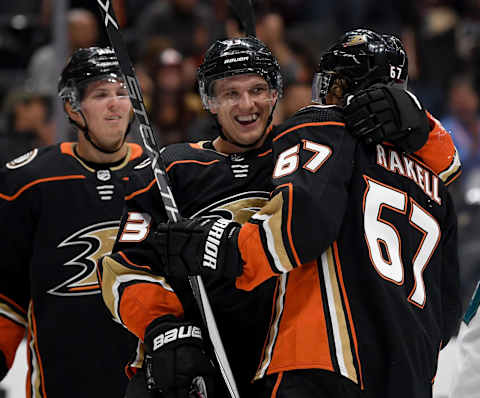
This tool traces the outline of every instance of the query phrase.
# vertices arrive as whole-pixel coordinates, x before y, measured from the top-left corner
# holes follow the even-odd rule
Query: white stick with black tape
[[[110,0],[97,0],[111,45],[116,54],[127,85],[134,112],[139,123],[140,132],[147,154],[150,158],[153,171],[169,220],[174,222],[179,220],[180,215],[171,190],[163,161],[160,155],[161,147],[148,119],[140,87],[120,31],[118,23]],[[222,376],[232,398],[239,398],[238,390],[232,373],[206,292],[201,276],[193,276],[188,279],[209,335]]]

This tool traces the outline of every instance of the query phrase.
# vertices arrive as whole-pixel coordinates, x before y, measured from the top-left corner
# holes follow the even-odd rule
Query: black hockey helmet
[[[75,51],[68,61],[61,74],[58,84],[58,95],[64,102],[69,101],[75,111],[80,110],[80,105],[86,86],[93,81],[106,80],[124,81],[123,75],[120,68],[119,63],[114,51],[109,47],[102,48],[100,47],[91,47],[87,48],[81,48]]]
[[[69,59],[61,74],[58,84],[58,95],[63,101],[71,104],[73,111],[78,112],[84,120],[84,127],[75,121],[67,114],[69,121],[84,133],[87,140],[98,150],[104,153],[114,153],[119,149],[107,150],[97,145],[91,138],[87,120],[81,108],[81,102],[88,84],[99,80],[125,82],[118,60],[114,51],[109,47],[89,47],[76,50]],[[130,130],[133,120],[133,113],[125,133],[124,142]]]
[[[268,47],[263,42],[252,36],[247,37],[223,40],[217,40],[207,51],[203,62],[198,69],[197,73],[200,95],[205,108],[209,110],[209,98],[212,94],[213,82],[219,79],[242,74],[257,74],[266,80],[270,88],[276,90],[279,97],[281,97],[283,84],[278,62]]]
[[[401,41],[397,36],[389,34],[382,34],[382,36],[386,42],[389,49],[390,71],[390,75],[391,81],[402,86],[403,88],[407,89],[408,77],[408,58],[407,53]]]
[[[322,55],[314,77],[312,88],[312,101],[317,102],[323,102],[336,79],[343,79],[345,84],[344,94],[352,93],[377,83],[390,83],[404,81],[405,83],[408,73],[408,63],[406,54],[399,39],[390,35],[381,35],[373,31],[365,29],[356,29],[346,33]]]

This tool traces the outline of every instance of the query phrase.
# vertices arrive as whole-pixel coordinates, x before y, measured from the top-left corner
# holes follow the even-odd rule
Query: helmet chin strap
[[[226,141],[236,146],[247,149],[255,147],[263,138],[267,130],[271,123],[273,118],[273,114],[277,104],[276,100],[275,103],[271,111],[264,128],[262,133],[257,140],[252,143],[248,144],[243,144],[226,135],[225,134],[221,125],[216,115],[211,114],[214,119],[219,131],[219,136]]]
[[[112,154],[118,152],[122,147],[130,130],[133,120],[129,121],[126,132],[123,139],[122,144],[118,149],[112,150],[107,150],[102,148],[93,141],[90,135],[87,121],[82,111],[80,109],[78,112],[81,116],[84,122],[85,126],[81,126],[79,123],[74,120],[69,116],[68,117],[69,121],[74,125],[81,131],[83,132],[86,139],[99,151],[106,154]]]

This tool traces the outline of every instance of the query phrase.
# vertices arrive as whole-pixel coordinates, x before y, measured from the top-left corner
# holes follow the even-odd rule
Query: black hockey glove
[[[136,373],[129,381],[127,385],[125,396],[124,398],[160,398],[160,393],[156,391],[152,391],[147,388],[146,377],[144,369],[138,369]]]
[[[414,95],[400,88],[378,84],[361,91],[351,97],[347,98],[347,105],[344,109],[346,127],[352,135],[360,138],[368,144],[376,144],[386,141],[391,143],[403,151],[409,153],[417,151],[426,143],[430,130],[429,120],[424,109]]]
[[[153,321],[146,329],[144,341],[145,352],[144,367],[146,379],[146,385],[149,391],[154,391],[160,393],[162,398],[203,398],[207,395],[211,398],[213,397],[215,368],[205,352],[200,328],[191,322],[185,321],[180,321],[173,316],[167,315]]]
[[[179,277],[184,277],[188,275],[201,275],[234,278],[242,273],[242,263],[237,244],[237,238],[240,228],[240,224],[223,218],[199,218],[182,220],[176,223],[169,223],[159,224],[154,234],[154,238],[157,252],[160,258],[164,273],[168,276]]]
[[[0,382],[5,377],[9,370],[7,366],[6,359],[2,351],[0,351]]]

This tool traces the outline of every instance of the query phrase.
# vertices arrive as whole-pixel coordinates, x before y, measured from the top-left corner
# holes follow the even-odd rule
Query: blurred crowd
[[[451,132],[465,170],[461,178],[452,189],[457,203],[460,237],[460,252],[465,302],[480,274],[480,245],[475,243],[480,237],[480,120],[479,115],[480,75],[480,0],[385,0],[381,2],[370,0],[255,0],[257,36],[269,46],[280,62],[285,84],[284,96],[275,112],[274,121],[281,122],[300,107],[310,102],[310,81],[321,52],[345,31],[361,27],[398,35],[404,43],[409,57],[409,88],[422,99],[427,108]],[[239,26],[225,0],[113,0],[114,5],[143,93],[149,115],[162,144],[208,139],[213,121],[202,108],[195,81],[196,69],[210,43],[217,38],[238,36]],[[54,115],[58,72],[65,62],[64,58],[57,56],[53,30],[56,0],[18,0],[0,2],[0,155],[2,164],[34,147],[54,143],[59,138]],[[66,15],[68,53],[79,47],[109,44],[94,0],[69,0]],[[139,139],[133,134],[131,140]]]

